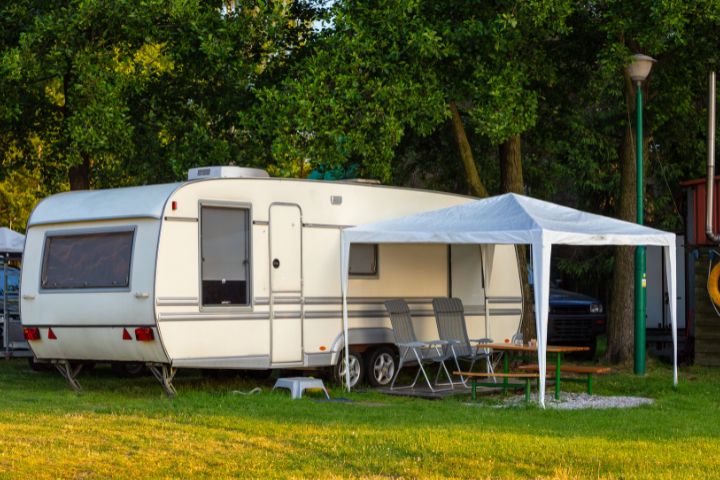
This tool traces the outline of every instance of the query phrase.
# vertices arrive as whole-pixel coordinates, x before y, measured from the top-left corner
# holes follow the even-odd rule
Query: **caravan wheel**
[[[363,381],[365,373],[362,359],[359,353],[351,351],[349,354],[350,374],[350,385],[352,389]],[[333,370],[335,381],[340,385],[344,385],[346,372],[345,365],[345,356],[344,352],[341,352],[341,357]]]
[[[384,387],[391,384],[397,368],[397,360],[394,350],[388,347],[379,347],[371,351],[367,359],[367,372],[368,382],[375,387]]]

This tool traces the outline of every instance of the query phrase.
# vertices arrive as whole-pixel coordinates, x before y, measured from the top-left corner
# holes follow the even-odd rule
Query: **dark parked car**
[[[15,268],[7,268],[7,302],[8,314],[14,316],[19,314],[19,292],[20,270]],[[5,288],[5,270],[0,267],[0,315],[4,314]]]
[[[548,324],[548,344],[557,345],[568,345],[587,346],[591,349],[587,356],[594,357],[598,336],[606,332],[606,317],[602,303],[598,300],[586,295],[557,288],[551,286],[549,304],[550,309]]]

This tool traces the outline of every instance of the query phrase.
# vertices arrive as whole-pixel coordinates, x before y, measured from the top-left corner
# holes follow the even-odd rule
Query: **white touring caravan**
[[[121,365],[147,365],[158,378],[169,395],[173,394],[172,378],[177,368],[230,369],[315,369],[328,366],[344,376],[340,249],[342,228],[471,202],[471,197],[353,182],[332,182],[270,178],[264,171],[237,167],[210,167],[190,170],[189,181],[183,183],[56,194],[38,204],[28,222],[22,279],[21,314],[25,335],[37,360],[54,363],[74,388],[79,388],[76,378],[82,361],[106,361]],[[348,300],[351,383],[366,379],[375,386],[390,382],[378,366],[394,356],[393,335],[383,301],[403,297],[411,304],[418,334],[425,339],[438,338],[430,302],[433,297],[454,296],[464,300],[470,338],[489,337],[501,342],[518,331],[522,307],[521,288],[514,246],[361,244],[351,246]],[[489,261],[493,264],[491,279],[484,276]]]

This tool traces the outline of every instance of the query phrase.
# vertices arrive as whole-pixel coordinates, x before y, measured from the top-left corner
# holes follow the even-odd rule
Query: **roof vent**
[[[193,168],[188,171],[188,180],[194,180],[216,178],[269,178],[269,175],[266,170],[254,168],[231,166],[211,166],[207,167],[203,167]]]

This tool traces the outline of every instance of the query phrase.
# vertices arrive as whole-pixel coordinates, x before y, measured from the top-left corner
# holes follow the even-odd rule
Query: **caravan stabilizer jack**
[[[78,393],[82,391],[82,387],[77,380],[77,377],[82,369],[83,365],[84,364],[80,363],[72,365],[69,361],[63,360],[55,363],[55,365],[58,370],[68,383],[73,390]]]
[[[178,369],[162,364],[148,364],[148,367],[153,374],[160,383],[168,397],[172,399],[176,395],[176,391],[172,383],[173,379]]]

